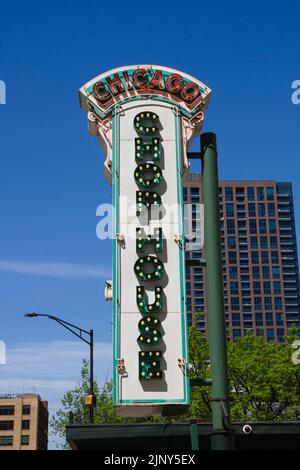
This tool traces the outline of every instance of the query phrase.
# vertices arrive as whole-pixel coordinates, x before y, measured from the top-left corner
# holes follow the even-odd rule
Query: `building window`
[[[235,237],[228,237],[228,247],[231,249],[235,249],[236,247],[236,242]]]
[[[254,298],[255,310],[257,311],[261,311],[262,309],[262,299],[258,297],[256,297]]]
[[[269,341],[273,341],[275,338],[274,334],[274,330],[272,329],[267,329],[267,340]]]
[[[264,287],[264,294],[266,295],[270,295],[271,293],[271,283],[268,281],[264,281],[263,285]]]
[[[229,262],[231,264],[236,264],[237,262],[236,252],[234,251],[230,251],[228,252]]]
[[[254,266],[252,267],[253,279],[259,279],[260,277],[260,273],[259,268],[258,266]]]
[[[255,203],[249,203],[248,206],[249,217],[255,217],[256,215],[256,208]]]
[[[13,436],[0,436],[0,446],[12,446],[13,444]]]
[[[273,266],[272,269],[272,274],[274,279],[280,278],[280,272],[279,267]]]
[[[21,445],[29,445],[29,435],[22,435],[21,438]]]
[[[275,207],[274,203],[268,203],[268,213],[269,217],[275,217]]]
[[[260,200],[264,200],[264,188],[262,187],[258,187],[257,190],[257,199]]]
[[[225,197],[226,201],[233,201],[233,189],[230,187],[225,187]]]
[[[256,220],[254,219],[250,219],[249,222],[250,229],[250,233],[253,234],[257,233],[257,227]]]
[[[267,196],[267,200],[274,200],[274,188],[272,187],[268,187],[266,188]]]
[[[232,279],[237,279],[237,268],[235,267],[230,267],[229,272],[229,277]]]
[[[258,206],[258,214],[260,217],[264,217],[266,215],[265,210],[265,204],[263,203],[259,203]]]
[[[270,219],[269,222],[269,229],[270,233],[276,233],[277,229],[276,228],[276,220],[274,219]]]
[[[269,256],[268,251],[262,251],[261,254],[262,264],[269,264]]]
[[[231,295],[238,295],[239,293],[238,282],[230,282],[230,291]]]
[[[278,247],[277,237],[275,236],[271,236],[270,239],[271,248],[273,249],[277,249]]]
[[[233,337],[236,338],[240,337],[241,335],[241,330],[239,329],[233,329]]]
[[[276,295],[281,295],[281,283],[277,281],[274,281],[273,286],[273,290],[275,295],[278,294]]]
[[[227,222],[227,234],[231,234],[235,233],[235,226],[234,219],[228,219]]]
[[[270,277],[270,271],[268,266],[262,266],[262,270],[263,278],[265,279],[269,279]]]
[[[247,188],[248,200],[251,201],[255,200],[255,192],[254,187],[249,187]]]
[[[262,249],[264,249],[268,248],[268,240],[266,236],[261,236],[260,239],[260,244]]]
[[[258,240],[256,236],[251,236],[250,241],[251,239],[251,248],[258,248]]]
[[[22,428],[23,430],[27,430],[30,429],[30,420],[22,420]]]
[[[264,219],[259,219],[259,229],[261,234],[265,234],[267,233],[266,226],[266,220]]]
[[[265,310],[267,311],[271,311],[272,309],[272,298],[270,297],[265,297]]]
[[[274,264],[278,264],[279,262],[278,252],[274,251],[271,252],[272,263]]]
[[[29,415],[31,411],[31,405],[23,405],[23,407],[22,411],[23,415]],[[188,278],[188,275],[187,276]]]
[[[0,421],[0,430],[13,430],[14,428],[14,421],[10,420],[5,420],[7,421]]]
[[[0,406],[0,414],[1,416],[14,415],[14,406],[12,405],[7,405],[9,406],[4,405],[2,406]]]
[[[257,251],[253,251],[251,252],[252,264],[259,264],[259,260],[258,253]]]

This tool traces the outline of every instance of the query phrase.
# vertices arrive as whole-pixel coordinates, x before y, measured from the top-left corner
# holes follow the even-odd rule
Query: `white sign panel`
[[[201,83],[170,69],[162,68],[130,67],[108,73],[108,78],[98,77],[81,89],[81,105],[89,111],[90,131],[99,137],[106,150],[105,173],[112,183],[114,212],[113,227],[113,304],[114,404],[119,415],[144,416],[158,414],[176,414],[184,411],[189,404],[187,325],[185,301],[185,276],[183,198],[183,170],[187,165],[186,148],[193,135],[200,130],[203,117],[202,108],[206,107],[210,90]]]

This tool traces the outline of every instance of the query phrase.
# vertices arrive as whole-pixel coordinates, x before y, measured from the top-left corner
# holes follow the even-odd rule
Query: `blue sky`
[[[286,2],[246,1],[241,3],[230,1],[197,2],[190,4],[179,2],[142,3],[102,2],[92,0],[88,4],[56,0],[51,2],[6,2],[1,7],[0,76],[7,86],[7,105],[0,105],[0,202],[1,218],[0,243],[0,307],[1,321],[0,340],[6,341],[8,366],[0,367],[0,392],[7,392],[9,379],[12,388],[21,387],[23,369],[7,370],[14,351],[28,347],[28,354],[43,342],[48,354],[50,379],[59,380],[63,371],[68,372],[69,385],[79,372],[78,356],[74,357],[74,368],[63,358],[73,338],[55,323],[41,319],[24,319],[23,313],[34,310],[59,315],[65,319],[94,330],[99,348],[107,348],[111,337],[111,305],[103,300],[104,279],[111,277],[111,242],[96,239],[96,209],[99,204],[111,201],[111,190],[103,176],[103,155],[96,140],[88,135],[85,113],[79,108],[78,89],[91,78],[107,70],[128,64],[153,63],[180,69],[198,78],[212,88],[213,96],[206,117],[204,130],[217,132],[218,138],[220,179],[272,179],[293,182],[298,231],[300,218],[299,155],[300,105],[291,104],[292,82],[300,78],[300,4],[295,1]],[[40,389],[44,397],[56,404],[63,388],[48,387]],[[54,371],[51,365],[53,345],[61,344],[62,358]],[[27,372],[25,388],[29,390],[38,379],[38,364],[34,377]],[[98,365],[99,379],[110,364],[107,353],[104,363]],[[41,365],[41,374],[47,370],[47,361]]]

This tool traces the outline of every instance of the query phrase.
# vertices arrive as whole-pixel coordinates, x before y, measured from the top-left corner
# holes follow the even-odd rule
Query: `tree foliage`
[[[267,342],[264,338],[248,335],[228,344],[228,366],[230,386],[231,418],[235,421],[245,421],[296,420],[300,419],[300,365],[293,364],[292,357],[294,352],[293,343],[296,339],[300,340],[300,328],[295,327],[290,330],[285,346],[271,341]],[[211,391],[210,386],[198,384],[210,376],[209,348],[205,335],[198,330],[195,325],[189,328],[189,344],[190,364],[189,373],[191,379],[196,379],[196,384],[191,386],[191,406],[188,414],[184,416],[171,418],[120,418],[115,416],[112,399],[112,381],[106,381],[101,389],[96,382],[94,386],[97,403],[95,410],[95,423],[106,423],[156,421],[166,422],[175,421],[186,421],[192,418],[202,421],[211,421]],[[89,373],[88,362],[84,359],[81,373],[81,377],[75,389],[66,393],[61,400],[61,407],[53,417],[50,424],[53,432],[61,441],[65,442],[65,429],[69,422],[69,412],[73,413],[75,423],[89,423],[89,413],[85,403],[85,397],[89,392]]]

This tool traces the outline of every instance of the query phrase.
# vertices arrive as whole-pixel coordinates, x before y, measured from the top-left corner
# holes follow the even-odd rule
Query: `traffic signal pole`
[[[216,137],[215,133],[203,133],[201,138],[202,176],[204,212],[204,244],[205,248],[208,318],[208,332],[212,387],[212,427],[211,446],[212,450],[232,450],[234,446],[233,436],[230,426],[228,373],[226,339],[223,287],[220,224],[218,176]]]

